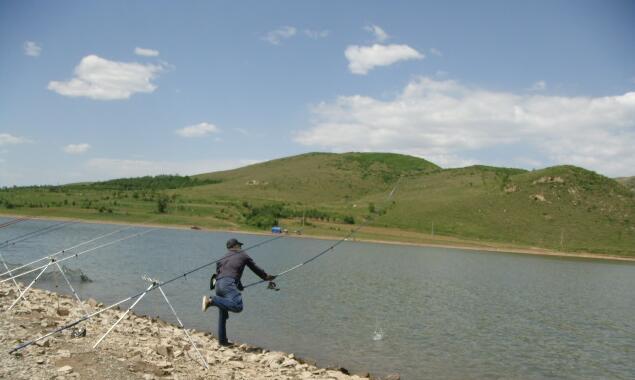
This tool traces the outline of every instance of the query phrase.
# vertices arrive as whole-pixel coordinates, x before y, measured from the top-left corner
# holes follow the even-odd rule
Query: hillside
[[[305,223],[304,234],[340,235],[349,229],[348,224],[359,223],[371,213],[375,214],[370,227],[361,232],[361,237],[419,242],[430,242],[459,239],[473,243],[521,247],[540,247],[555,250],[592,252],[635,256],[635,224],[632,216],[635,211],[635,193],[616,181],[581,168],[570,166],[559,166],[529,172],[519,169],[474,166],[457,169],[443,169],[423,159],[396,154],[374,153],[311,153],[269,161],[233,170],[202,174],[192,177],[149,177],[55,187],[28,187],[0,190],[0,212],[142,222],[152,218],[159,223],[176,224],[228,229],[268,229],[272,224],[280,223],[292,230]],[[385,203],[387,194],[401,176],[401,182],[392,203]],[[165,213],[157,212],[162,203]]]
[[[624,177],[616,178],[615,180],[628,188],[632,191],[635,191],[635,176],[631,177]]]

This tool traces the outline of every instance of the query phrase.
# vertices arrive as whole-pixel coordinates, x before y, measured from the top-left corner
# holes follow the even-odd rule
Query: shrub
[[[165,195],[162,195],[158,197],[157,202],[157,211],[160,213],[166,213],[169,201],[169,197]]]

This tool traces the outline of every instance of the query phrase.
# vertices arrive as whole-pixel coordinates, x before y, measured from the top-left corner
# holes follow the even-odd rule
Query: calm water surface
[[[404,379],[438,378],[451,379],[515,378],[520,379],[631,379],[635,378],[635,265],[577,259],[553,258],[435,248],[428,248],[345,242],[333,252],[279,280],[281,291],[275,292],[258,285],[244,292],[245,310],[240,314],[232,314],[229,324],[229,338],[314,359],[321,365],[343,366],[353,371],[369,371],[378,375],[399,372]],[[82,297],[93,297],[105,303],[117,301],[142,290],[147,286],[140,277],[146,273],[163,281],[223,255],[225,241],[233,234],[161,229],[143,236],[114,245],[66,262],[68,268],[81,269],[94,282],[77,284],[76,288]],[[60,250],[121,227],[112,225],[81,223],[25,241],[3,250],[3,255],[12,263],[22,263]],[[193,274],[166,287],[165,291],[187,327],[215,332],[217,314],[215,308],[203,314],[200,310],[200,297],[207,292],[211,268]],[[248,252],[268,272],[277,273],[319,252],[333,243],[325,240],[283,238]],[[136,311],[176,322],[159,292],[152,292],[138,304]],[[0,230],[0,241],[55,223],[42,221],[27,221]],[[38,286],[68,292],[62,281],[49,278]],[[268,238],[262,236],[240,235],[239,239],[249,246]],[[257,279],[247,270],[242,282],[246,284]],[[383,330],[383,340],[374,340],[375,331]],[[116,235],[123,236],[145,229],[135,228]]]

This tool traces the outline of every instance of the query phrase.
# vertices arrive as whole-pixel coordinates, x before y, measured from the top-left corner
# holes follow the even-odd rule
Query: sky
[[[0,186],[56,184],[146,175],[173,174],[187,175],[227,169],[306,152],[391,152],[419,156],[446,168],[478,164],[535,169],[564,164],[577,165],[610,177],[635,176],[635,2],[627,0],[515,1],[300,1],[62,1],[0,0]]]

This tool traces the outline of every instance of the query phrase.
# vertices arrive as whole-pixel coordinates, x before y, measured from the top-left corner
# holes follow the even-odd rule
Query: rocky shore
[[[342,369],[325,369],[287,353],[270,351],[244,344],[228,347],[219,346],[217,340],[209,334],[192,330],[188,330],[210,369],[206,369],[181,328],[160,320],[131,314],[126,317],[96,349],[92,349],[93,344],[124,312],[119,310],[109,310],[79,325],[87,331],[86,336],[73,337],[72,328],[13,354],[7,353],[19,344],[40,336],[83,316],[82,308],[77,301],[67,296],[32,288],[26,298],[10,311],[6,311],[18,295],[14,284],[2,283],[0,289],[0,379],[247,379],[358,379],[369,378],[369,374],[349,375]],[[84,302],[87,312],[97,311],[102,305],[94,300]],[[391,375],[390,379],[399,379],[398,375]]]

